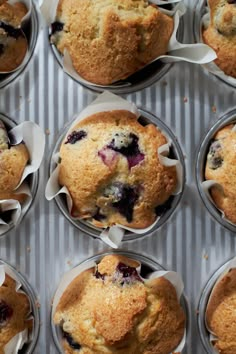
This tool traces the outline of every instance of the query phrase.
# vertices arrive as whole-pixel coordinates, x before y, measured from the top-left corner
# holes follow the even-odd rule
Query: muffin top
[[[177,347],[183,337],[185,326],[185,317],[182,309],[178,301],[175,289],[171,283],[163,277],[145,281],[141,278],[136,269],[139,264],[135,261],[120,255],[108,255],[103,258],[97,267],[84,271],[72,281],[63,294],[56,308],[54,315],[54,322],[62,327],[64,335],[62,343],[66,354],[75,354],[79,348],[81,354],[116,353],[168,354]]]
[[[169,40],[173,31],[173,19],[163,13],[154,5],[149,5],[148,0],[60,0],[57,10],[56,22],[52,24],[52,35],[51,40],[57,47],[59,51],[63,54],[65,49],[69,52],[75,69],[84,79],[97,84],[107,85],[119,80],[126,78],[150,62],[157,57],[167,52]]]
[[[211,188],[211,194],[214,201],[218,208],[224,211],[226,218],[230,220],[231,222],[236,223],[236,131],[231,129],[235,126],[231,124],[222,128],[216,133],[210,147],[207,158],[205,173],[205,178],[208,180],[216,180],[222,187],[215,186]]]
[[[215,62],[224,72],[226,74],[230,76],[236,77],[236,2],[233,0],[209,0],[208,2],[210,10],[210,24],[207,29],[203,31],[203,40],[216,51],[217,55]]]
[[[3,123],[0,120],[0,197],[3,196],[11,195],[19,183],[26,165],[29,159],[29,154],[27,148],[23,142],[17,145],[11,146],[8,137],[8,135]]]
[[[27,13],[27,9],[23,3],[16,3],[12,5],[5,1],[1,1],[0,4],[0,71],[5,72],[11,71],[17,68],[22,62],[26,54],[28,45],[25,37],[20,27],[22,19],[25,15]]]
[[[32,329],[32,319],[28,319],[30,311],[30,304],[27,295],[21,292],[16,292],[16,282],[10,276],[6,275],[5,280],[2,286],[0,286],[0,354],[5,354],[4,347],[16,334],[21,332],[26,329]]]
[[[236,340],[235,336],[236,326],[236,269],[231,269],[216,285],[213,290],[211,296],[210,300],[207,307],[206,314],[206,322],[209,329],[214,333],[217,338],[213,343],[214,347],[222,354],[232,354],[236,353]]]
[[[167,201],[176,188],[177,178],[175,166],[169,167],[161,165],[157,151],[159,147],[166,143],[166,137],[152,124],[141,126],[134,114],[128,111],[116,110],[94,114],[79,122],[69,131],[60,148],[60,156],[61,160],[59,172],[59,184],[67,187],[73,200],[72,216],[91,220],[97,227],[106,227],[116,224],[120,224],[136,228],[143,228],[152,224],[156,219],[159,212],[159,206]]]

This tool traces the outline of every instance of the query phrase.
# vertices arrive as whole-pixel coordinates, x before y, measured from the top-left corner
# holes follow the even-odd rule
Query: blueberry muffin
[[[168,167],[161,165],[157,152],[158,148],[166,143],[166,137],[152,124],[143,127],[137,120],[136,116],[129,111],[115,110],[94,114],[79,122],[69,131],[60,148],[59,181],[60,186],[66,186],[73,200],[72,216],[89,220],[99,227],[106,227],[116,224],[137,228],[144,228],[151,225],[162,212],[161,206],[168,200],[175,190],[177,182],[176,166]]]
[[[56,22],[52,24],[51,29],[52,33],[51,40],[63,55],[65,49],[69,52],[75,70],[85,79],[96,84],[108,85],[116,81],[124,79],[137,71],[157,57],[166,53],[168,49],[168,45],[174,26],[173,19],[160,11],[157,6],[151,4],[146,0],[60,0],[57,10]]]
[[[0,4],[0,72],[8,72],[16,69],[22,62],[26,54],[28,46],[26,38],[21,28],[21,21],[27,12],[27,9],[24,4],[20,3],[16,3],[12,5],[5,1],[1,1]]]
[[[208,180],[214,180],[222,186],[215,186],[211,188],[211,195],[217,207],[225,213],[226,218],[230,220],[232,223],[236,223],[236,185],[235,181],[236,175],[236,132],[232,130],[233,125],[228,125],[217,132],[210,146],[207,158],[205,173],[205,178]]]
[[[204,42],[214,49],[217,55],[217,59],[215,61],[216,64],[225,74],[236,78],[236,0],[208,0],[208,4],[210,9],[210,24],[208,28],[203,31],[203,38]]]
[[[27,148],[23,142],[17,145],[12,146],[9,139],[8,134],[2,121],[0,121],[0,200],[7,199],[15,199],[20,201],[24,201],[24,195],[21,194],[17,195],[13,193],[15,189],[19,183],[26,165],[29,159],[29,154]]]
[[[109,255],[104,257],[97,266],[81,273],[71,282],[63,294],[56,308],[54,315],[54,323],[61,326],[63,334],[62,344],[66,354],[100,354],[104,353],[137,354],[169,354],[175,349],[183,338],[185,327],[185,315],[178,301],[175,289],[171,283],[163,277],[145,281],[141,278],[136,269],[139,264],[135,261],[120,255]]]
[[[236,354],[236,337],[235,339],[236,326],[236,269],[231,269],[216,285],[213,289],[210,300],[207,307],[206,314],[206,322],[209,329],[214,333],[217,338],[213,343],[214,346],[217,351],[222,354]]]
[[[4,348],[7,343],[16,335],[21,332],[25,330],[32,330],[32,319],[29,319],[30,308],[30,304],[27,295],[21,292],[16,292],[16,282],[10,276],[6,275],[5,280],[2,286],[0,286],[0,354],[5,354]]]

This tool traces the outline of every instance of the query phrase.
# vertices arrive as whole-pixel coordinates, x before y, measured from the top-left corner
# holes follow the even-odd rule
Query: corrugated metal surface
[[[139,92],[125,96],[141,107],[160,117],[176,134],[186,156],[187,183],[183,199],[173,217],[156,233],[140,240],[124,243],[123,248],[153,256],[163,266],[181,273],[185,283],[185,291],[191,305],[191,334],[188,339],[186,353],[204,353],[196,328],[196,310],[201,290],[211,273],[219,266],[235,254],[236,244],[234,234],[224,229],[213,220],[202,204],[198,194],[194,180],[194,170],[196,151],[205,132],[223,113],[232,108],[235,101],[235,90],[208,74],[200,67],[184,63],[178,63],[165,75],[161,81],[151,87]],[[45,132],[48,128],[50,133],[47,137],[45,160],[40,170],[40,185],[36,201],[19,228],[0,240],[0,257],[19,269],[32,285],[37,293],[41,303],[41,329],[40,336],[35,354],[56,353],[52,339],[50,328],[50,304],[61,275],[67,270],[84,258],[106,249],[102,243],[78,232],[59,212],[54,202],[48,203],[44,197],[44,190],[48,174],[49,153],[52,148],[58,133],[64,124],[97,96],[83,88],[63,73],[55,59],[48,43],[46,30],[42,24],[34,55],[26,69],[20,77],[4,89],[0,90],[0,111],[8,115],[17,121],[32,120],[39,124]],[[185,22],[187,41],[192,41],[193,37],[189,35],[192,30],[193,2],[189,0],[189,7]]]

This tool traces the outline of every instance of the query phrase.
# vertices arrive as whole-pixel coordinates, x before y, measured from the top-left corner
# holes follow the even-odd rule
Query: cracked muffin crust
[[[185,315],[178,301],[175,288],[169,281],[162,277],[143,281],[136,269],[140,263],[121,255],[108,255],[103,258],[97,266],[81,273],[71,282],[63,294],[56,308],[54,315],[54,322],[62,327],[64,334],[62,342],[65,354],[99,354],[103,353],[138,354],[169,354],[178,346],[184,334],[185,324]]]
[[[17,2],[14,4],[10,4],[6,1],[1,1],[0,4],[0,72],[9,72],[16,69],[22,62],[25,56],[27,51],[28,45],[26,38],[21,28],[21,21],[23,17],[24,17],[28,10],[23,3]]]
[[[206,314],[206,322],[209,329],[214,333],[217,338],[213,343],[214,346],[217,351],[222,354],[234,354],[236,351],[236,342],[235,338],[236,324],[236,269],[231,269],[216,285],[213,289],[210,300],[207,307]]]
[[[204,42],[214,49],[217,55],[217,59],[215,61],[216,64],[225,74],[236,78],[236,0],[208,0],[208,4],[210,9],[210,23],[209,27],[205,30],[203,30],[203,38]]]
[[[136,116],[129,111],[117,110],[98,113],[84,119],[71,128],[60,148],[59,180],[60,186],[66,186],[73,200],[72,216],[91,220],[97,227],[106,227],[116,224],[120,224],[136,228],[144,228],[151,225],[156,219],[160,211],[158,207],[164,204],[174,192],[177,184],[177,175],[175,166],[168,167],[161,164],[159,160],[157,151],[159,147],[167,143],[165,136],[152,124],[143,127],[137,120]]]
[[[7,199],[16,199],[22,201],[26,197],[22,194],[17,195],[13,193],[15,189],[19,183],[26,165],[29,159],[29,154],[24,142],[17,145],[11,145],[9,139],[8,134],[2,121],[0,121],[0,200]]]
[[[33,324],[32,319],[28,318],[30,311],[30,304],[27,295],[21,292],[16,292],[16,281],[6,274],[5,280],[2,286],[0,286],[0,354],[5,354],[4,348],[7,343],[16,335],[26,329],[31,330]]]
[[[149,5],[148,0],[60,0],[57,10],[56,22],[51,25],[52,32],[51,41],[55,44],[59,51],[63,54],[65,49],[69,52],[75,70],[85,79],[96,84],[108,85],[116,81],[124,79],[143,67],[157,57],[166,53],[168,49],[168,45],[174,26],[172,18],[164,14],[154,5]]]
[[[224,211],[226,218],[230,220],[231,222],[236,223],[236,186],[235,182],[236,170],[236,132],[231,129],[235,126],[231,124],[219,130],[216,134],[208,152],[205,173],[205,178],[208,180],[214,180],[219,183],[222,187],[214,186],[211,189],[211,195],[218,208]]]

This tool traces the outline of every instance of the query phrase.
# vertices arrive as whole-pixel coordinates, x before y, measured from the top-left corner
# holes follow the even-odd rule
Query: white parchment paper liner
[[[77,123],[88,116],[99,112],[103,112],[113,110],[127,110],[135,114],[138,120],[140,114],[136,106],[120,97],[108,92],[104,92],[103,94],[99,95],[97,99],[78,115],[78,116],[73,122],[68,131],[72,130]],[[130,231],[137,234],[142,234],[147,232],[153,228],[157,223],[161,217],[157,217],[156,221],[151,225],[144,229],[136,229],[127,227],[119,224],[103,230],[100,235],[101,239],[108,245],[113,248],[118,248],[124,236],[126,230]],[[51,200],[61,194],[66,194],[68,209],[71,214],[72,208],[72,199],[68,190],[65,186],[61,188],[58,182],[59,168],[59,164],[51,175],[47,183],[45,194],[47,200]],[[159,159],[161,164],[167,166],[176,166],[177,176],[178,182],[173,195],[178,195],[183,190],[183,169],[179,160],[170,159],[167,157],[169,153],[169,149],[171,142],[169,141],[168,143],[158,148],[158,153]],[[54,162],[57,164],[59,163],[59,152],[52,157]]]
[[[216,286],[230,270],[236,268],[236,257],[229,262],[227,266],[223,271],[222,273],[217,280],[214,285],[211,291],[206,308],[207,309],[208,304],[210,301],[213,294],[214,290]],[[215,353],[219,354],[219,353],[214,347],[212,342],[214,342],[218,340],[218,339],[215,335],[210,329],[207,324],[206,317],[206,310],[205,313],[205,325],[209,333],[209,339],[212,344],[212,348]]]
[[[18,352],[24,345],[25,344],[31,340],[31,335],[32,334],[28,333],[28,329],[24,329],[26,330],[20,332],[17,334],[5,345],[4,350],[4,354],[17,354]],[[22,285],[14,272],[6,265],[1,264],[0,267],[0,287],[1,287],[5,280],[5,274],[9,275],[10,277],[16,281],[16,292],[19,292],[25,294],[28,298],[28,299],[30,306],[28,317],[29,320],[34,318],[31,315],[31,302],[27,294],[21,289]]]
[[[186,8],[183,2],[172,0],[166,2],[158,0],[150,1],[148,2],[152,3],[159,3],[159,5],[164,4],[179,2],[172,11],[165,10],[160,7],[160,10],[166,14],[174,18],[174,29],[168,45],[168,55],[163,55],[158,57],[152,61],[152,63],[160,59],[166,63],[174,62],[179,61],[185,61],[198,64],[203,64],[208,63],[215,59],[216,57],[214,50],[205,44],[201,43],[193,44],[183,44],[177,41],[176,35],[179,25],[180,18],[183,16],[186,11]],[[114,88],[122,86],[130,86],[131,84],[126,79],[110,85],[98,85],[94,83],[88,81],[81,77],[74,69],[70,55],[66,49],[63,56],[63,70],[72,77],[82,83],[86,85],[91,85],[95,87],[107,87]],[[41,7],[41,11],[46,21],[49,26],[55,21],[56,17],[56,13],[58,2],[60,0],[44,0]]]
[[[236,87],[236,78],[226,75],[213,61],[212,62],[204,64],[203,66],[210,72],[225,81]],[[203,28],[207,29],[210,23],[210,10],[208,6],[205,7],[205,12],[201,20],[200,27],[200,38],[203,43],[202,32],[202,28]]]
[[[60,282],[53,299],[52,310],[52,318],[53,318],[56,308],[59,302],[61,297],[66,289],[69,285],[79,274],[88,269],[93,268],[97,265],[95,261],[88,261],[90,262],[83,263],[77,266],[64,274]],[[184,286],[182,279],[178,273],[171,271],[155,271],[149,274],[148,278],[141,278],[145,281],[149,279],[153,279],[157,278],[162,277],[166,278],[174,287],[176,291],[179,302],[182,294],[183,294]],[[176,349],[171,353],[181,353],[185,345],[186,339],[186,328],[184,334],[184,335],[181,341]],[[141,263],[135,259],[139,264],[137,268],[138,273],[140,274],[141,267]],[[129,255],[128,258],[132,258]]]
[[[232,225],[236,227],[236,224],[232,222],[228,219],[226,217],[224,211],[219,208],[216,204],[211,196],[210,191],[213,186],[214,186],[223,190],[223,186],[216,181],[214,180],[206,180],[201,183],[201,185],[202,189],[208,198],[211,202],[216,208],[218,210],[219,210],[222,216],[222,220],[223,219]],[[232,129],[232,131],[236,131],[236,123]]]
[[[23,28],[29,20],[31,15],[32,7],[32,0],[9,0],[7,1],[9,4],[13,4],[19,2],[24,3],[28,10],[26,14],[22,19],[21,24],[22,33],[27,41],[28,44],[28,41],[25,35]],[[21,64],[16,68],[10,71],[0,71],[0,74],[9,74],[14,72],[25,66],[29,58],[30,54],[28,48],[25,56]]]
[[[39,168],[43,158],[44,153],[45,141],[45,136],[43,132],[39,126],[32,122],[28,121],[22,123],[11,129],[8,133],[9,134],[14,137],[14,145],[16,145],[23,141],[27,148],[30,156],[30,160],[26,166],[21,179],[18,185],[15,190],[14,194],[26,194],[27,196],[26,201],[21,205],[18,201],[13,199],[9,200],[0,200],[0,215],[1,217],[1,213],[12,210],[11,219],[8,223],[4,222],[0,217],[0,235],[4,233],[13,225],[17,225],[23,212],[28,208],[32,200],[32,196],[29,187],[25,181],[27,177],[31,174],[36,172]]]

